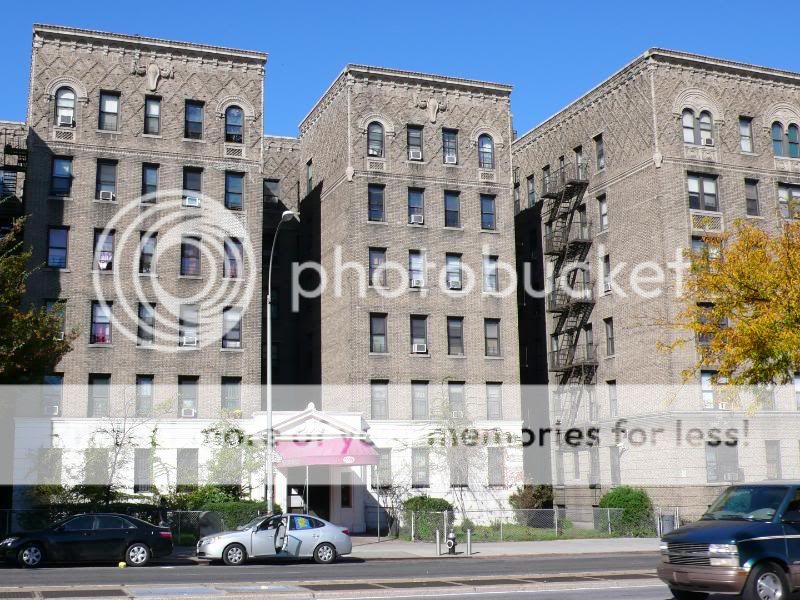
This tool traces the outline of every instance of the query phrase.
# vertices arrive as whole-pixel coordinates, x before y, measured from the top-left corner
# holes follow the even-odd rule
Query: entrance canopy
[[[287,467],[322,465],[339,465],[343,466],[356,465],[377,465],[379,460],[378,452],[370,443],[364,440],[346,437],[341,438],[321,439],[305,441],[293,440],[280,440],[276,442],[276,449],[281,458],[277,466],[282,468]]]

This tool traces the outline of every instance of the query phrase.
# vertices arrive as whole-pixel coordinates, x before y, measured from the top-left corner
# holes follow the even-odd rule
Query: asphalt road
[[[658,554],[628,554],[624,555],[596,555],[478,558],[458,558],[383,560],[361,560],[344,558],[332,565],[319,565],[307,562],[257,562],[238,567],[204,563],[198,564],[161,562],[142,568],[121,569],[113,565],[43,567],[31,570],[3,565],[0,569],[0,587],[13,586],[37,586],[138,585],[157,584],[274,583],[349,580],[370,580],[493,576],[500,577],[522,576],[526,577],[560,573],[605,573],[619,571],[642,570],[654,571],[658,563]]]

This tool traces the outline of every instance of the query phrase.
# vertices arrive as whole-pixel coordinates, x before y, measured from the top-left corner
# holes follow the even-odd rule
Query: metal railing
[[[563,371],[568,370],[574,367],[597,364],[597,348],[595,344],[583,343],[579,343],[573,346],[570,346],[549,352],[549,363],[551,371]]]
[[[568,163],[552,171],[547,175],[543,177],[542,184],[542,198],[553,198],[562,194],[566,188],[573,186],[588,184],[588,165],[582,162],[580,163]]]
[[[561,312],[568,309],[571,305],[582,303],[590,303],[594,302],[594,287],[595,283],[592,279],[587,280],[580,278],[572,283],[564,282],[558,282],[555,290],[549,293],[547,297],[547,310],[550,312]]]

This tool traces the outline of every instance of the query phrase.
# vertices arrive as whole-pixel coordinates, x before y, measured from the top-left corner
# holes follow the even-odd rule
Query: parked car
[[[145,566],[151,559],[170,555],[173,550],[172,533],[168,527],[161,527],[127,515],[108,513],[93,513],[74,516],[38,531],[20,533],[0,541],[0,558],[15,562],[23,567],[36,567],[45,562],[82,562],[86,561],[95,562],[124,561],[131,567]]]
[[[670,588],[677,600],[702,600],[712,593],[739,594],[746,600],[788,600],[792,591],[800,587],[800,482],[775,481],[762,483],[734,485],[724,491],[699,521],[675,530],[663,536],[661,544],[662,561],[658,569],[659,576]]]
[[[338,557],[352,552],[352,543],[348,530],[314,516],[303,514],[281,514],[258,517],[234,531],[228,531],[201,538],[197,543],[196,554],[199,559],[221,560],[228,565],[240,565],[251,559],[274,557],[279,558],[313,558],[317,563],[326,564],[334,562]]]

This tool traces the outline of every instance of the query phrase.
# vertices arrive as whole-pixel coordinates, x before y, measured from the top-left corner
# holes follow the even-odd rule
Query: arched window
[[[478,148],[479,168],[486,169],[494,169],[494,146],[492,138],[487,134],[481,134],[478,139]]]
[[[787,129],[788,154],[790,158],[800,158],[800,131],[796,124],[790,124]]]
[[[700,112],[699,121],[699,143],[704,145],[713,140],[713,122],[711,114],[706,111]]]
[[[55,98],[56,111],[55,114],[56,124],[64,126],[73,126],[75,123],[75,93],[70,87],[61,87],[56,91]]]
[[[243,112],[241,108],[237,106],[229,106],[225,112],[225,141],[229,143],[235,143],[239,144],[243,143]]]
[[[784,144],[784,130],[783,126],[779,121],[772,124],[772,139],[774,155],[780,157],[786,155]]]
[[[368,156],[381,158],[384,157],[384,129],[382,124],[376,121],[374,121],[369,124],[367,129],[368,147]]]
[[[695,143],[695,117],[694,112],[690,109],[685,109],[682,114],[683,142],[692,144]]]

